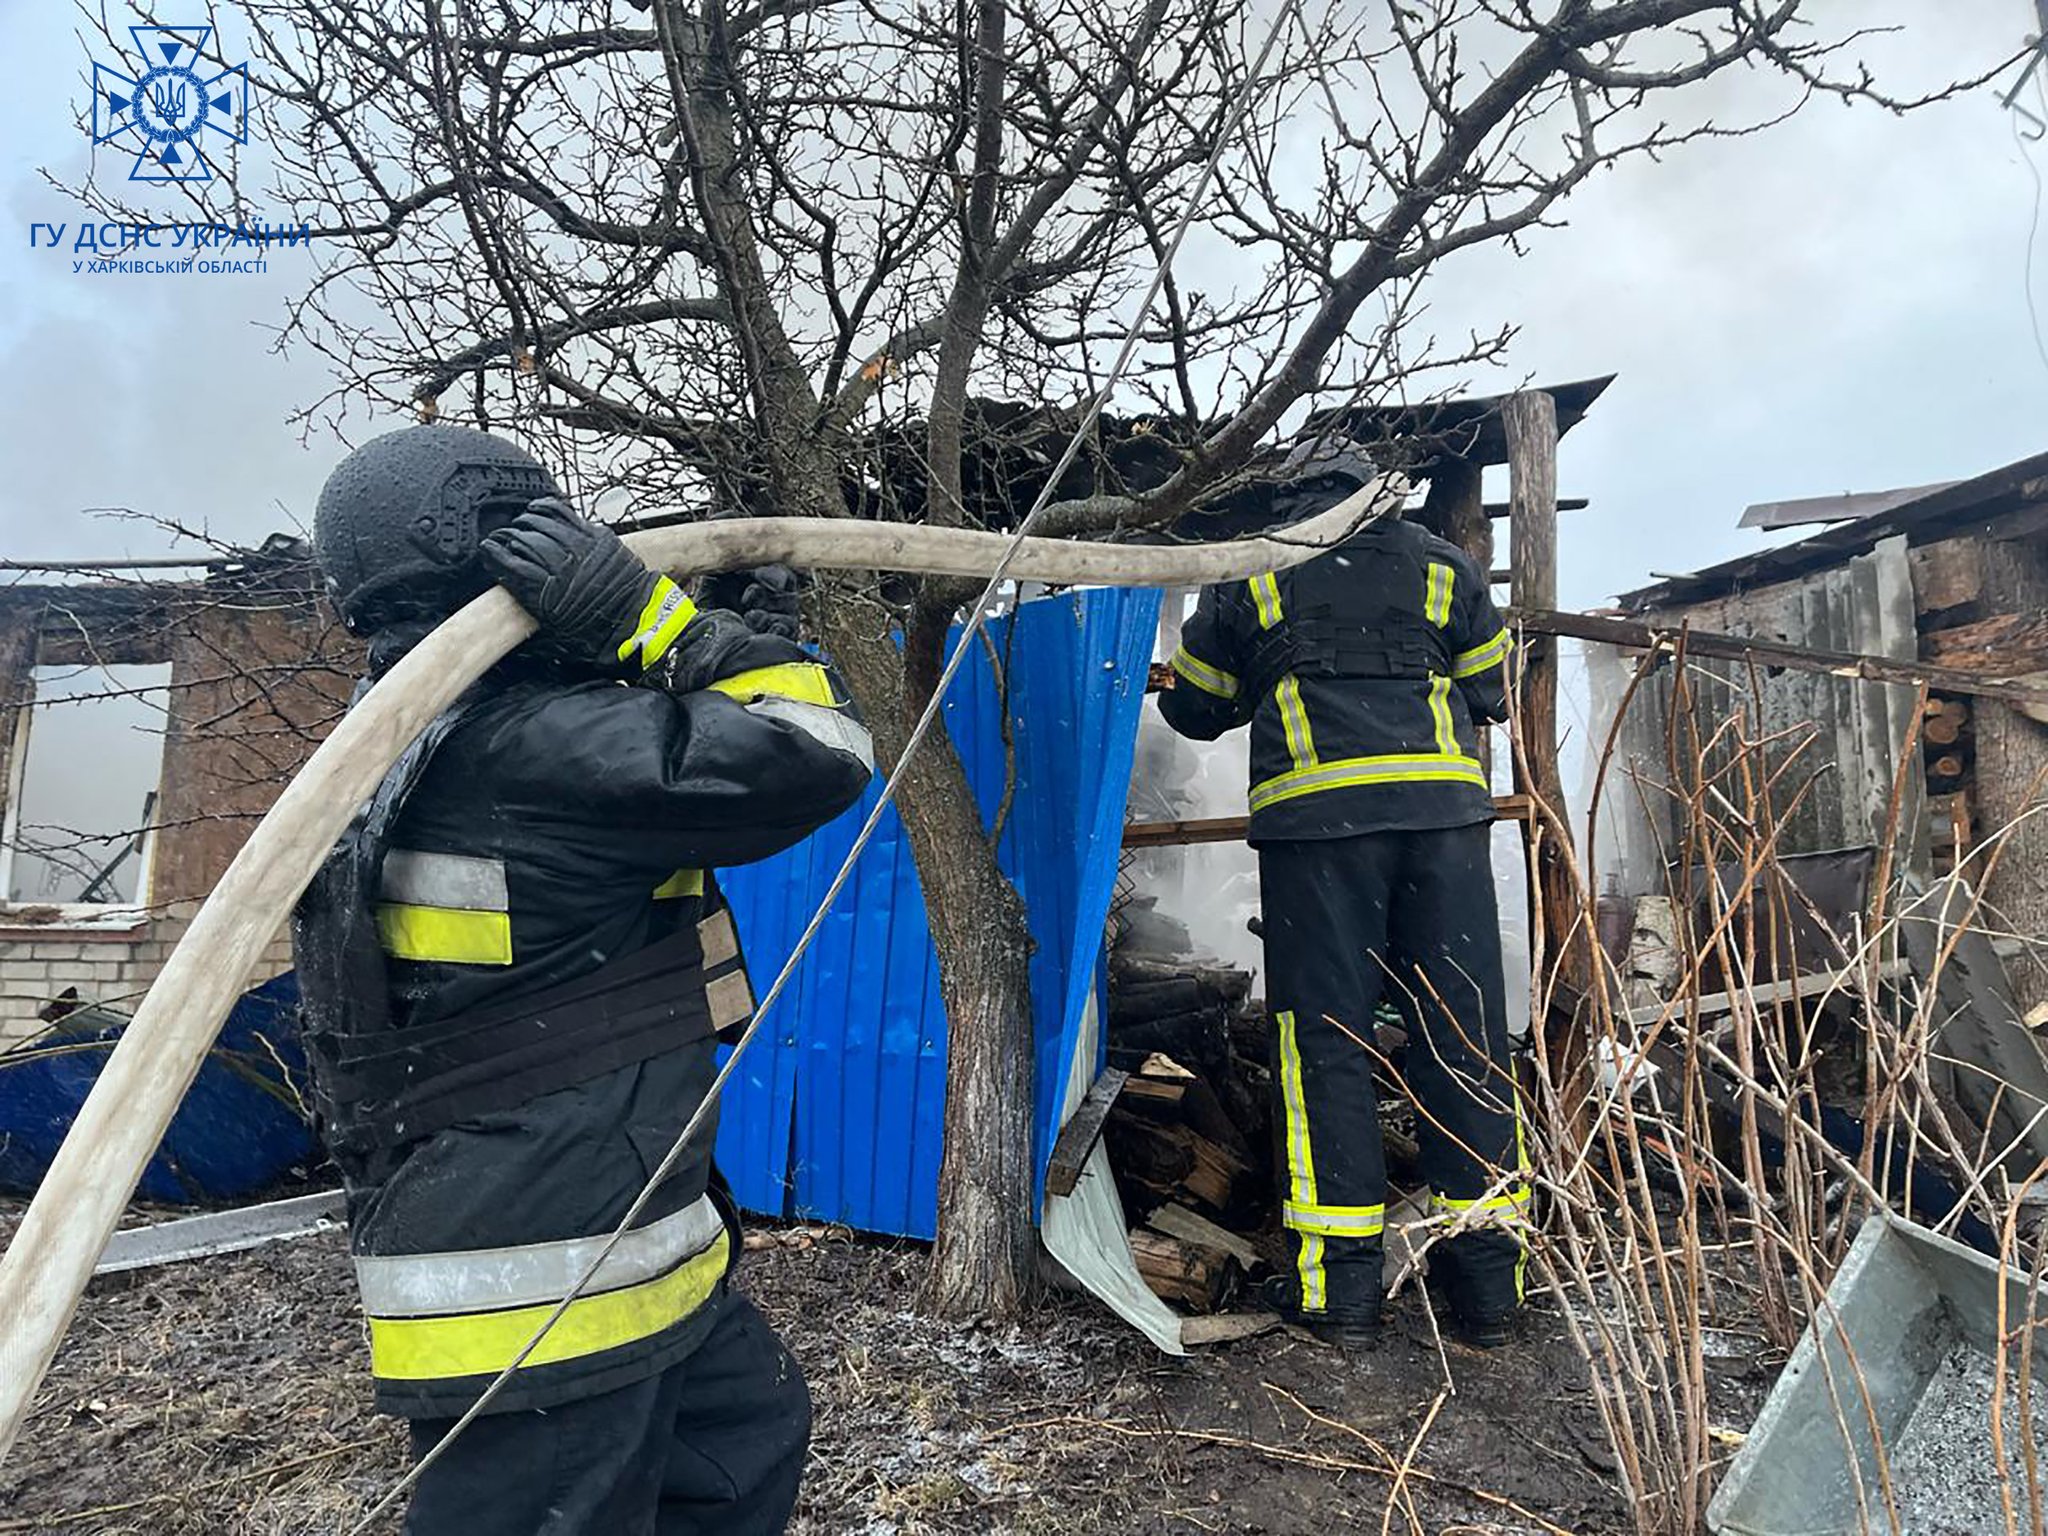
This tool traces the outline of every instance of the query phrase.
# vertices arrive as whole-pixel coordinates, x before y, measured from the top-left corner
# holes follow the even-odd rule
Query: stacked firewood
[[[1921,727],[1935,872],[1941,874],[1951,872],[1971,852],[1975,814],[1972,793],[1975,741],[1970,701],[1962,697],[1934,694],[1929,697]]]
[[[1262,1004],[1252,999],[1250,974],[1229,967],[1119,946],[1111,961],[1108,1041],[1113,1093],[1103,1133],[1116,1175],[1140,1272],[1159,1296],[1190,1311],[1212,1311],[1230,1301],[1247,1273],[1264,1259],[1256,1237],[1270,1209],[1271,1156],[1268,1141],[1266,1033]]]

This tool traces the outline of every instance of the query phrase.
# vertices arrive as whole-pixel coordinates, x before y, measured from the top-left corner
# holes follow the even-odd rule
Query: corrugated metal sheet
[[[754,1211],[832,1221],[873,1232],[932,1237],[945,1087],[946,1023],[913,857],[893,807],[724,1098],[718,1146],[719,1163],[743,1205]],[[1160,600],[1155,592],[1094,591],[1041,599],[989,627],[996,654],[1006,657],[1011,750],[1004,743],[1001,693],[986,648],[963,666],[944,716],[987,819],[1002,799],[1009,751],[1014,750],[1016,787],[998,858],[1026,902],[1036,950],[1031,965],[1036,1037],[1035,1158],[1042,1180],[1067,1067],[1079,1041],[1084,1004],[1099,981],[1098,964],[1117,865],[1136,734]],[[721,875],[759,989],[780,969],[879,793],[878,783],[860,805],[788,855]]]
[[[1811,738],[1776,794],[1781,809],[1801,790],[1804,796],[1784,820],[1781,855],[1878,845],[1883,839],[1893,786],[1915,699],[1914,689],[1818,673],[1750,667],[1739,661],[1692,659],[1688,667],[1703,737],[1731,719],[1746,719],[1750,738],[1776,739],[1772,759]],[[1905,538],[1897,535],[1834,567],[1791,581],[1655,611],[1660,626],[1683,621],[1701,630],[1773,639],[1817,649],[1913,659],[1917,654],[1913,590]],[[1638,694],[1621,738],[1621,759],[1654,785],[1667,781],[1666,727],[1673,683],[1666,669]],[[1906,776],[1899,856],[1902,870],[1927,878],[1931,863],[1924,806],[1924,779],[1916,756]],[[1652,794],[1644,812],[1660,823],[1655,842],[1668,847],[1670,807]],[[1734,739],[1724,734],[1708,752],[1710,771],[1724,766],[1734,752]],[[1645,799],[1617,784],[1631,802]]]

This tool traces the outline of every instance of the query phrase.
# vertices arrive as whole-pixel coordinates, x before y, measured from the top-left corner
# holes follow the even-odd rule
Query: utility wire
[[[2032,215],[2026,246],[2023,286],[2033,339],[2044,368],[2048,368],[2048,337],[2044,337],[2043,327],[2035,293],[2035,252],[2041,225],[2044,187],[2042,174],[2020,129],[2018,113],[2009,108],[2007,113],[2016,148],[2031,177],[2033,185]],[[2044,105],[2044,113],[2048,113],[2048,83],[2041,82],[2037,72],[2036,85]]]
[[[1212,148],[1112,365],[1025,518],[1018,525],[967,620],[960,637],[877,800],[796,945],[692,1115],[604,1245],[520,1351],[441,1438],[351,1529],[350,1536],[359,1536],[433,1465],[489,1406],[584,1290],[679,1162],[769,1012],[784,991],[893,800],[914,755],[937,718],[948,689],[970,651],[1010,567],[1098,419],[1140,343],[1141,332],[1232,137],[1263,84],[1261,77],[1273,48],[1300,0],[1283,0],[1239,92],[1227,105]]]

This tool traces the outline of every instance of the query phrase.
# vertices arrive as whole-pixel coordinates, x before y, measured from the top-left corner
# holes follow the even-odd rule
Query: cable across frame
[[[600,1249],[517,1354],[435,1444],[351,1527],[350,1536],[362,1536],[482,1415],[575,1302],[681,1160],[773,1006],[785,990],[894,799],[912,759],[929,732],[1011,566],[1110,399],[1136,351],[1144,325],[1236,129],[1264,85],[1263,70],[1282,31],[1295,14],[1299,0],[1282,0],[1243,84],[1228,105],[1209,154],[1153,273],[1117,354],[1025,517],[1019,522],[964,625],[959,638],[876,801],[795,946],[683,1128]]]

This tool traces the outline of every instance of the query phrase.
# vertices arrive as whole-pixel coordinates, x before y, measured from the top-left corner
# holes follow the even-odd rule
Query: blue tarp
[[[946,1022],[912,854],[893,807],[723,1098],[718,1146],[719,1162],[742,1204],[757,1212],[836,1222],[866,1231],[932,1237],[945,1089]],[[1007,672],[1015,784],[998,860],[1025,900],[1036,949],[1031,964],[1035,1041],[1035,1161],[1041,1185],[1066,1076],[1100,958],[1115,879],[1138,723],[1157,623],[1158,593],[1103,590],[1038,599],[987,630]],[[879,793],[879,779],[861,804],[789,854],[719,876],[731,902],[757,989],[763,991],[786,959]],[[988,822],[1003,797],[1007,759],[995,672],[980,642],[955,682],[943,715]]]
[[[240,997],[140,1178],[138,1198],[170,1204],[228,1201],[255,1193],[312,1160],[312,1135],[291,1084],[305,1080],[305,1061],[297,1030],[296,974],[287,972]],[[128,1021],[90,1009],[65,1028],[0,1057],[0,1191],[33,1193]]]

